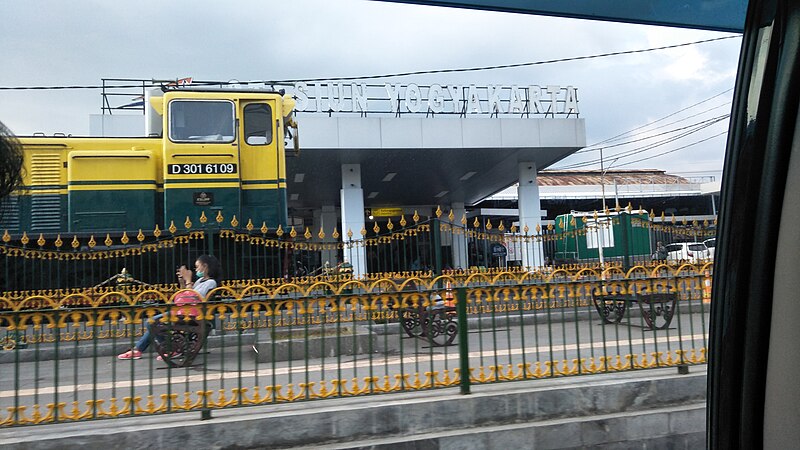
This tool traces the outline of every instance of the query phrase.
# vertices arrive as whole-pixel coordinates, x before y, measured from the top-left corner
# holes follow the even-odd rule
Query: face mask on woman
[[[197,269],[196,274],[198,278],[202,278],[204,276],[204,272],[200,270],[198,270]]]

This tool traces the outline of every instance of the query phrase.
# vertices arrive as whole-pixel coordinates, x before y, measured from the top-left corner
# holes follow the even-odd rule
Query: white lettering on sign
[[[501,90],[499,86],[488,86],[488,93],[489,113],[503,113],[503,109],[502,104],[500,98],[500,92]]]
[[[362,83],[360,86],[355,84],[351,84],[352,100],[352,107],[351,111],[358,111],[365,112],[367,109],[367,100],[368,98],[366,93],[367,89],[366,84]]]
[[[508,86],[497,85],[479,86],[474,84],[464,85],[453,85],[433,84],[425,86],[414,83],[386,83],[382,85],[368,85],[364,83],[320,82],[314,83],[299,82],[293,85],[297,111],[329,113],[335,112],[374,113],[389,113],[400,114],[407,113],[476,115],[481,114],[498,115],[510,114],[541,115],[552,118],[557,115],[578,116],[579,112],[577,89],[573,86],[548,85]]]
[[[440,113],[444,111],[444,103],[445,101],[442,86],[438,84],[434,84],[429,88],[428,103],[428,107],[432,113]]]
[[[510,98],[510,102],[509,113],[521,113],[525,112],[525,100],[522,92],[516,84],[511,87]]]
[[[419,87],[415,84],[408,84],[406,91],[405,105],[407,110],[412,113],[419,112],[421,104],[421,93]]]

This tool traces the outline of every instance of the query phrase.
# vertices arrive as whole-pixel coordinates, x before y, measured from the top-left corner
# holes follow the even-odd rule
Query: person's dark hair
[[[214,279],[216,281],[220,281],[222,273],[221,265],[217,258],[212,255],[201,255],[196,259],[201,263],[207,265],[208,269],[204,275],[208,278]]]
[[[21,184],[22,180],[23,155],[21,145],[11,131],[0,121],[0,200],[10,194]]]

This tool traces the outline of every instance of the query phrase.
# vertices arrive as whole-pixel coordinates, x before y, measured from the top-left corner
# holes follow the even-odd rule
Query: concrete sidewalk
[[[211,420],[202,420],[199,412],[12,428],[0,430],[0,447],[11,449],[105,449],[109,448],[146,449],[196,448],[201,449],[294,448],[457,449],[562,448],[598,447],[613,448],[649,447],[704,448],[706,366],[694,366],[689,375],[678,375],[675,368],[473,386],[472,395],[460,395],[457,389],[336,399],[213,411]]]

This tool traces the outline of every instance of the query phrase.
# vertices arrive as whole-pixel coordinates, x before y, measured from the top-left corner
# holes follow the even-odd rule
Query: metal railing
[[[264,286],[255,283],[243,288],[220,287],[209,296],[213,299],[200,305],[200,319],[216,325],[191,367],[172,367],[156,359],[157,352],[144,352],[142,360],[118,360],[115,356],[133,346],[148,324],[158,314],[172,311],[171,327],[187,319],[176,316],[171,294],[147,289],[135,295],[113,290],[98,298],[77,293],[58,301],[44,296],[31,297],[0,313],[6,350],[0,352],[0,403],[2,427],[200,410],[206,417],[215,409],[354,396],[457,387],[467,393],[471,385],[705,363],[709,306],[704,301],[704,288],[711,265],[700,266],[688,265],[605,269],[557,270],[542,279],[519,273],[474,273],[462,278],[445,276],[301,285]],[[664,329],[650,330],[643,319],[648,310],[629,307],[618,323],[605,323],[591,296],[633,293],[673,292],[678,295],[671,324]]]
[[[437,209],[436,217],[375,223],[356,241],[345,240],[338,231],[264,230],[220,222],[197,226],[187,219],[182,230],[172,224],[167,229],[102,236],[3,235],[0,241],[0,274],[5,276],[0,305],[0,427],[194,411],[207,417],[218,409],[353,396],[448,388],[469,392],[473,385],[705,363],[708,311],[713,263],[709,260],[652,259],[654,242],[700,241],[714,234],[714,223],[682,222],[645,214],[608,220],[615,227],[629,227],[629,233],[621,234],[625,252],[608,252],[602,267],[588,251],[591,214],[530,231],[477,219],[469,224]],[[174,302],[179,293],[174,267],[205,253],[217,254],[227,272],[224,281],[188,318]],[[134,346],[148,328],[160,332],[140,360],[119,360],[116,356]],[[322,261],[355,257],[359,251],[367,255],[369,272],[361,276]],[[509,265],[491,256],[498,243],[516,251],[529,265]],[[463,239],[470,267],[454,267],[446,246]],[[569,248],[579,246],[582,257],[558,260],[556,254]],[[187,358],[188,340],[200,344]]]

